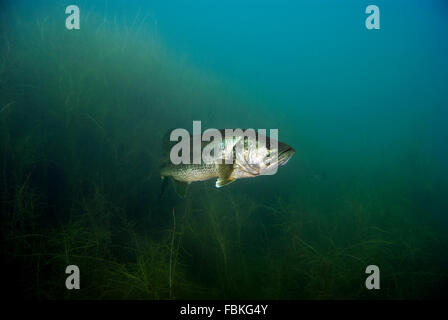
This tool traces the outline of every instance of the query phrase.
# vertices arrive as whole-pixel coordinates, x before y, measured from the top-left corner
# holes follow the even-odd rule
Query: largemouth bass
[[[278,167],[283,166],[294,155],[295,151],[292,147],[285,143],[280,142],[255,131],[253,136],[249,135],[241,130],[235,134],[231,136],[226,135],[224,129],[218,130],[222,138],[209,141],[203,141],[200,138],[195,140],[195,135],[189,138],[187,151],[189,152],[187,159],[189,159],[188,163],[181,163],[175,164],[173,160],[173,149],[174,145],[171,141],[165,144],[166,154],[161,163],[160,173],[163,181],[162,192],[166,184],[166,177],[172,178],[176,193],[182,197],[185,197],[188,185],[194,182],[212,179],[216,179],[216,187],[219,188],[229,184],[241,178],[252,178],[261,175],[268,175],[276,173]],[[193,155],[193,142],[200,142],[201,150],[212,150],[211,155],[207,160],[203,153]]]

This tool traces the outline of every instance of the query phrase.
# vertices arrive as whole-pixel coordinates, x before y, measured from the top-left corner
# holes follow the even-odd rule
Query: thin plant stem
[[[174,206],[172,211],[173,219],[173,229],[171,243],[170,255],[169,274],[169,297],[171,300],[172,296],[172,263],[173,249],[175,236],[176,224],[175,215],[175,211]]]

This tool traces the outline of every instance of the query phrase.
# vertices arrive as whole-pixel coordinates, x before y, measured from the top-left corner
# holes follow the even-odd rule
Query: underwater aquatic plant
[[[205,183],[193,187],[189,198],[181,201],[168,192],[162,202],[158,200],[159,182],[160,141],[167,127],[185,126],[207,114],[207,125],[237,127],[243,124],[256,125],[266,123],[247,110],[259,110],[259,102],[241,96],[225,80],[191,66],[186,58],[176,59],[161,43],[149,17],[140,14],[124,23],[121,16],[98,15],[86,10],[82,26],[93,32],[65,33],[51,13],[28,20],[10,16],[0,20],[9,22],[1,29],[0,64],[0,159],[1,254],[11,281],[11,295],[33,299],[178,299],[199,298],[328,299],[423,298],[437,295],[440,284],[447,280],[445,271],[446,237],[430,223],[422,223],[421,216],[429,203],[438,205],[437,210],[443,211],[444,204],[438,194],[446,194],[446,185],[436,166],[417,151],[399,161],[400,166],[370,171],[359,158],[348,164],[334,156],[322,160],[321,137],[311,138],[310,130],[300,138],[301,164],[282,176],[272,178],[269,182],[260,177],[261,188],[245,180],[230,190],[216,190]],[[365,266],[372,263],[381,266],[382,288],[378,293],[364,290]],[[82,291],[70,291],[63,288],[67,264],[79,265],[82,275]],[[310,116],[297,120],[290,132],[308,123]],[[328,174],[309,174],[314,169]],[[337,149],[344,144],[336,140]]]

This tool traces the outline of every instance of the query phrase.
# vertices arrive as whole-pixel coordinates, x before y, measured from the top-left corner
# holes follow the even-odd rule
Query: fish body
[[[218,177],[218,169],[217,165],[213,164],[183,164],[175,165],[171,163],[162,167],[161,172],[161,177],[171,177],[178,181],[185,182],[189,183],[197,181],[202,181],[212,179]]]
[[[207,161],[201,152],[200,158],[195,159],[192,152],[193,148],[189,148],[191,163],[184,163],[174,164],[168,152],[162,161],[160,171],[162,180],[166,177],[170,177],[173,181],[177,193],[182,196],[185,196],[189,184],[198,181],[203,181],[211,179],[216,179],[216,187],[222,187],[235,181],[242,178],[252,178],[261,175],[269,174],[287,162],[294,155],[295,150],[287,144],[273,140],[259,133],[251,137],[241,133],[228,137],[224,134],[225,130],[218,130],[224,138],[210,141],[201,141],[201,150],[208,148],[213,156]],[[194,140],[194,136],[190,138],[189,144],[192,146]]]

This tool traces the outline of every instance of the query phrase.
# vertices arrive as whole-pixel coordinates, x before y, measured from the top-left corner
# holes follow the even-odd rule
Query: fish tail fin
[[[189,184],[188,182],[184,182],[173,179],[172,178],[173,185],[176,193],[180,198],[185,199],[187,195]]]
[[[174,188],[175,191],[178,196],[184,199],[187,195],[189,184],[188,182],[184,182],[176,180],[171,178]],[[162,175],[162,180],[160,193],[158,199],[158,201],[160,201],[165,191],[168,184],[169,179],[163,176]]]
[[[158,199],[160,201],[166,189],[166,187],[168,183],[167,179],[163,176],[161,176],[161,186],[160,193]]]

